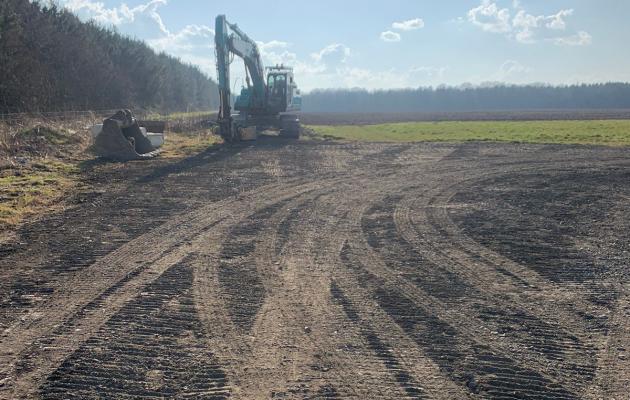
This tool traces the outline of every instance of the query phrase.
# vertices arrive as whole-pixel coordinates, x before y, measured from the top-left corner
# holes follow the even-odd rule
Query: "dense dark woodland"
[[[433,89],[429,88],[390,90],[372,92],[360,89],[346,90],[315,90],[303,98],[305,112],[408,112],[497,111],[560,109],[623,109],[630,108],[630,83],[608,83],[604,84],[561,86],[532,85],[528,86],[504,85],[495,85],[488,87],[450,87]]]
[[[165,54],[157,54],[143,42],[125,37],[112,30],[90,23],[83,23],[72,13],[56,7],[47,7],[28,0],[0,0],[0,113],[18,112],[109,109],[123,107],[161,111],[207,110],[216,108],[218,103],[216,84],[196,68]]]

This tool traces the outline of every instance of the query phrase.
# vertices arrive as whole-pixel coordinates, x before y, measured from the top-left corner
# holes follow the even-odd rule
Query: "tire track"
[[[517,301],[525,306],[532,300],[532,296],[539,296],[541,292],[554,293],[555,301],[562,301],[574,308],[578,306],[577,313],[599,314],[603,310],[575,295],[574,287],[569,284],[562,286],[548,280],[531,269],[521,265],[481,245],[462,233],[448,215],[448,210],[457,208],[448,204],[451,198],[458,192],[473,190],[460,182],[443,189],[439,188],[430,194],[421,197],[422,202],[410,196],[405,199],[396,211],[396,223],[406,240],[421,248],[429,248],[428,254],[440,260],[449,260],[464,267],[475,265],[475,272],[468,272],[469,279],[473,282],[477,279],[486,290],[496,290],[496,294],[509,291],[512,286],[520,286],[519,290],[514,292],[514,296],[522,296]],[[565,320],[576,320],[568,311],[563,314]],[[488,281],[495,282],[495,286],[487,287]],[[479,179],[471,179],[463,182],[475,182]],[[460,273],[466,273],[465,267]]]
[[[498,272],[492,265],[488,265],[483,258],[461,252],[458,247],[459,243],[458,236],[445,234],[440,223],[432,218],[433,213],[445,214],[444,209],[439,203],[432,203],[413,215],[416,216],[425,211],[429,214],[428,220],[421,219],[422,232],[408,241],[427,251],[432,262],[450,266],[452,270],[463,276],[465,281],[483,290],[477,294],[478,301],[459,306],[461,313],[473,318],[501,336],[510,339],[512,345],[520,345],[519,354],[530,354],[525,357],[547,371],[552,376],[565,376],[559,379],[568,383],[575,382],[582,387],[586,386],[595,374],[595,350],[600,344],[593,339],[591,330],[574,311],[565,311],[558,308],[558,304],[551,304],[537,300],[536,296],[528,295],[528,290],[517,287],[523,285],[517,280],[514,286],[514,279],[501,280]],[[559,290],[556,286],[539,281],[536,290],[553,296]],[[404,232],[409,232],[408,218],[402,218],[398,214],[397,225]],[[500,298],[502,302],[498,303],[490,295]],[[419,244],[417,237],[425,238]]]
[[[230,390],[225,373],[206,346],[200,321],[197,317],[191,293],[192,271],[188,260],[184,260],[166,271],[116,314],[94,335],[61,364],[47,379],[40,391],[42,399],[130,398],[188,398],[197,397],[223,399],[229,397]]]
[[[627,175],[627,163],[617,150],[474,144],[284,144],[269,140],[215,163],[200,158],[196,174],[174,169],[186,181],[171,191],[191,185],[191,211],[170,218],[109,254],[69,262],[63,273],[68,282],[38,281],[27,272],[2,274],[12,281],[1,288],[24,287],[13,300],[25,301],[22,321],[10,314],[0,339],[0,398],[153,398],[157,397],[315,399],[355,398],[512,399],[624,398],[630,376],[624,362],[628,349],[628,277],[623,247],[605,243],[610,237],[622,242],[628,234],[598,226],[594,234],[600,242],[585,242],[584,247],[611,265],[604,274],[581,281],[555,281],[462,231],[459,206],[488,207],[477,198],[460,195],[475,190],[518,186],[518,177],[533,170],[537,175],[558,177],[567,170],[583,173],[613,171]],[[235,196],[209,204],[210,189],[197,186],[199,175],[208,172]],[[486,239],[517,243],[518,237],[485,230]],[[626,218],[627,208],[617,207],[614,218]],[[158,175],[146,185],[167,186]],[[610,287],[617,297],[590,289]],[[588,252],[574,254],[586,267]],[[567,215],[576,212],[575,202],[567,202]],[[242,182],[256,189],[239,193]],[[256,179],[275,182],[256,188]],[[28,293],[41,293],[30,304]],[[483,224],[482,214],[475,214],[471,218]],[[546,226],[533,219],[533,228]]]
[[[412,376],[393,354],[393,349],[381,340],[375,331],[361,319],[357,311],[351,302],[333,280],[331,287],[331,293],[336,302],[340,304],[349,320],[359,325],[360,333],[368,343],[371,349],[383,364],[394,376],[398,384],[404,391],[407,398],[416,399],[424,399],[428,398],[425,392]]]
[[[273,198],[272,193],[280,198],[293,196],[297,193],[312,190],[309,184],[303,185],[270,186],[261,198],[259,193],[243,196],[243,200],[236,204],[231,200],[205,207],[171,220],[166,224],[124,246],[75,275],[68,284],[68,288],[64,293],[54,294],[49,302],[29,315],[33,320],[26,319],[5,332],[2,338],[0,359],[4,367],[0,372],[8,381],[0,391],[10,391],[12,397],[25,397],[36,388],[41,380],[84,341],[97,332],[100,326],[124,306],[127,301],[137,295],[143,287],[157,278],[170,267],[183,259],[195,249],[209,242],[232,222],[226,215],[232,218],[252,208],[251,197],[256,196],[259,201],[268,202],[265,197]],[[156,255],[154,249],[161,247],[173,250]],[[39,365],[34,370],[30,365]],[[141,265],[132,269],[133,265]]]
[[[389,375],[387,387],[399,386],[402,391],[399,395],[391,393],[386,397],[405,398],[426,398],[439,399],[468,398],[467,394],[440,372],[439,368],[414,341],[410,340],[406,333],[380,308],[370,292],[362,289],[364,274],[351,263],[348,241],[363,213],[373,199],[382,197],[382,192],[394,191],[397,184],[387,179],[386,181],[371,181],[365,185],[362,191],[351,196],[345,196],[344,201],[336,203],[337,210],[334,214],[337,221],[337,226],[334,231],[337,236],[335,258],[325,261],[334,265],[332,272],[331,292],[336,303],[340,303],[345,317],[354,326],[343,329],[347,332],[353,330],[355,336],[361,337],[362,344],[369,352],[360,357],[374,360],[367,363],[369,370],[380,364]],[[339,325],[348,326],[343,321]],[[326,248],[330,246],[323,245],[318,247]]]
[[[221,249],[205,249],[208,264],[199,270],[196,283],[198,303],[206,305],[201,313],[210,336],[214,337],[221,359],[230,366],[229,375],[234,376],[239,388],[234,394],[236,398],[250,398],[259,396],[277,398],[301,398],[311,394],[313,386],[327,389],[320,393],[320,397],[329,392],[336,396],[343,392],[335,385],[326,384],[321,375],[329,375],[330,368],[323,359],[324,355],[313,341],[309,326],[313,325],[313,319],[304,314],[308,312],[305,304],[304,291],[299,288],[305,284],[295,277],[303,272],[295,268],[308,268],[308,258],[303,255],[304,250],[289,245],[294,239],[291,233],[283,232],[282,239],[292,250],[282,255],[276,254],[279,229],[288,217],[304,212],[336,182],[328,183],[320,183],[319,190],[299,196],[248,218],[237,229],[248,226],[247,220],[260,221],[261,216],[265,217],[264,229],[260,230],[248,256],[255,269],[266,295],[256,314],[249,330],[245,331],[232,322],[227,303],[228,299],[215,296],[223,286],[220,276],[221,261],[224,255]],[[299,243],[310,243],[307,232],[302,232]],[[300,265],[294,265],[295,251],[300,251]],[[226,343],[221,337],[240,338]],[[315,295],[309,299],[309,307],[314,307]],[[210,310],[225,310],[218,313]],[[251,232],[247,227],[243,232]]]
[[[437,320],[431,319],[438,315],[440,320],[447,320],[454,324],[458,337],[463,336],[468,342],[474,338],[480,342],[467,343],[463,348],[477,348],[494,355],[497,349],[502,349],[499,353],[510,354],[511,350],[500,342],[500,338],[493,336],[489,331],[479,330],[478,326],[469,323],[465,318],[463,319],[454,304],[446,305],[419,290],[415,283],[412,283],[396,270],[392,270],[385,266],[379,257],[372,255],[366,238],[364,243],[361,234],[362,230],[359,226],[356,230],[359,235],[358,243],[356,233],[350,243],[354,246],[358,244],[355,256],[360,262],[361,267],[370,273],[360,278],[366,281],[375,281],[374,285],[371,289],[375,298],[393,298],[386,293],[402,293],[391,301],[379,304],[396,320],[397,313],[392,305],[398,301],[405,304],[400,310],[407,310],[414,305],[422,305],[420,310],[427,309],[431,312],[418,312],[419,318],[429,326],[437,325]],[[536,372],[519,367],[515,361],[507,357],[496,359],[496,362],[506,367],[507,379],[513,379],[523,385],[528,385],[527,374],[531,373],[535,381],[544,382],[534,388],[541,393],[548,389],[552,393],[569,398],[574,397],[571,393],[561,388],[552,380],[545,378]],[[451,346],[438,348],[446,353],[441,355],[430,347],[423,347],[433,345],[427,336],[422,336],[424,342],[418,340],[418,345],[422,346],[423,351],[433,351],[431,354],[435,362],[439,362],[441,358],[446,358]],[[435,333],[442,337],[449,334],[453,328],[443,322],[444,330]],[[398,319],[397,322],[403,329],[411,327]],[[503,390],[505,394],[514,389],[509,386]],[[480,347],[481,342],[490,344],[491,347],[484,346]],[[472,357],[469,353],[464,357]],[[412,333],[407,329],[408,334]]]
[[[481,317],[484,321],[499,325],[499,333],[539,352],[556,364],[555,371],[551,371],[551,375],[557,375],[557,369],[567,374],[567,381],[570,382],[572,373],[581,390],[588,386],[595,373],[595,365],[594,361],[595,351],[601,344],[601,339],[592,339],[594,324],[590,322],[593,318],[583,312],[572,310],[572,315],[563,310],[558,317],[558,306],[547,307],[548,303],[541,303],[532,297],[511,300],[514,304],[518,304],[516,310],[507,310],[484,306],[472,313]],[[408,206],[403,205],[403,212],[407,218],[397,218],[397,225],[405,233],[410,231],[409,214],[414,216],[414,228],[420,226],[422,231],[416,233],[409,241],[421,247],[427,245],[439,254],[435,262],[455,262],[460,270],[475,264],[475,274],[479,273],[479,266],[483,271],[485,267],[478,262],[485,259],[476,254],[488,253],[486,248],[473,253],[467,250],[465,256],[453,257],[458,252],[458,248],[465,239],[460,239],[448,217],[447,210],[444,206],[455,192],[452,187],[448,187],[447,191],[440,193],[440,197],[432,197],[427,206],[415,207],[415,212],[411,214]],[[543,318],[552,320],[555,325],[550,325],[534,316],[540,312],[541,308],[549,309]],[[494,280],[486,278],[485,283],[481,281],[476,286],[495,289],[494,293],[499,296],[503,290],[497,291],[496,287],[487,287]],[[510,274],[515,281],[528,289],[533,287],[515,275]],[[550,284],[538,278],[538,286],[548,292]],[[560,290],[575,291],[576,287],[562,288],[552,286],[554,293]],[[577,304],[584,304],[583,309],[593,310],[592,305],[578,300]],[[417,197],[408,196],[408,203],[418,203]],[[430,214],[427,220],[417,217],[426,211]],[[518,309],[529,309],[533,314],[527,315]],[[576,302],[566,301],[567,311]],[[605,330],[599,327],[597,334],[605,334]],[[490,272],[487,276],[496,278],[496,273]],[[537,305],[530,305],[532,300],[537,301]],[[475,282],[474,278],[466,278],[470,282]],[[451,243],[455,246],[448,247],[444,244]],[[573,334],[565,333],[568,328]],[[567,321],[574,321],[567,327]],[[526,293],[521,290],[518,295]],[[417,238],[423,238],[420,243]],[[580,339],[574,336],[576,332]],[[588,317],[588,321],[581,318]],[[449,192],[448,196],[442,195]]]
[[[265,288],[257,272],[256,259],[253,255],[263,233],[263,229],[272,215],[293,199],[289,198],[258,210],[232,228],[228,232],[220,254],[221,261],[218,270],[219,280],[229,313],[234,324],[240,329],[247,331],[251,330],[256,315],[262,305],[265,295]]]
[[[503,351],[496,352],[497,340],[490,340],[479,330],[471,332],[468,328],[464,330],[461,322],[464,317],[455,315],[454,311],[439,306],[426,298],[420,299],[415,295],[416,289],[405,280],[395,279],[392,275],[372,266],[368,266],[359,261],[364,250],[357,250],[352,256],[354,268],[362,272],[359,279],[365,289],[370,291],[379,305],[440,368],[441,372],[472,395],[478,394],[484,398],[529,398],[554,399],[574,399],[578,396],[534,370],[523,367]]]

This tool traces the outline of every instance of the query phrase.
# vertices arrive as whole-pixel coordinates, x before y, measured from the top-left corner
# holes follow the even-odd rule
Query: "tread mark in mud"
[[[256,243],[260,240],[259,235],[264,228],[267,221],[274,214],[291,199],[286,199],[259,210],[231,229],[221,251],[221,259],[218,270],[218,276],[226,302],[229,314],[233,322],[237,327],[246,331],[251,329],[257,314],[264,301],[265,290],[257,269],[256,263],[252,255],[256,247]]]
[[[598,171],[561,171],[555,174],[507,173],[501,176],[476,182],[459,191],[450,201],[457,203],[482,205],[473,210],[465,208],[451,208],[448,216],[468,236],[480,244],[536,272],[547,279],[559,285],[571,285],[580,292],[581,297],[599,307],[609,308],[614,304],[619,294],[615,288],[602,282],[602,278],[610,275],[614,268],[625,267],[627,256],[628,231],[610,214],[613,208],[625,203],[629,193],[627,185],[628,175],[623,169],[612,168]],[[607,335],[606,319],[586,313],[577,313],[591,332]]]
[[[596,352],[589,340],[581,340],[567,331],[562,323],[552,323],[544,321],[544,313],[539,318],[536,312],[522,310],[518,305],[502,304],[482,293],[478,302],[472,302],[470,310],[476,318],[498,334],[515,343],[519,343],[526,349],[530,349],[532,353],[540,355],[553,362],[550,366],[574,382],[576,387],[586,387],[594,377],[596,369]],[[441,226],[433,213],[429,212],[427,216],[428,223],[432,225],[441,241],[450,242],[453,246],[457,246],[457,236],[453,237]],[[495,266],[496,271],[510,277],[515,286],[524,287],[532,289],[531,285],[517,276],[499,266]],[[480,259],[480,255],[469,249],[462,250],[473,259]]]
[[[191,293],[192,279],[192,268],[183,262],[170,268],[108,321],[100,330],[69,357],[50,375],[40,389],[41,397],[45,399],[135,398],[194,397],[221,399],[229,397],[226,375],[206,346],[202,325],[198,318]]]
[[[313,207],[322,197],[327,195],[331,192],[327,191],[298,204],[290,210],[286,216],[278,225],[276,232],[277,232],[277,236],[275,244],[275,254],[279,256],[289,239],[291,226],[297,221],[299,221],[300,214],[306,209]]]
[[[478,182],[453,197],[452,202],[467,204],[485,204],[484,209],[466,210],[452,210],[450,213],[454,222],[461,226],[465,234],[473,238],[483,245],[523,265],[533,269],[553,282],[570,282],[583,283],[596,278],[598,273],[605,273],[594,268],[592,256],[576,247],[573,241],[577,237],[589,234],[580,230],[593,228],[593,223],[606,217],[610,193],[605,188],[585,191],[583,185],[597,186],[602,182],[619,181],[619,185],[628,177],[611,174],[603,176],[592,173],[585,178],[584,171],[549,175],[514,173]],[[587,216],[588,220],[581,224],[569,223],[573,221],[579,221]],[[575,187],[575,182],[580,182],[580,186]]]
[[[315,399],[322,400],[333,400],[340,399],[339,394],[335,388],[331,385],[328,384],[320,388]]]
[[[361,318],[352,303],[334,281],[331,284],[331,293],[334,299],[342,308],[348,319],[359,326],[361,333],[371,349],[393,376],[399,385],[411,399],[422,399],[427,398],[426,394],[418,383],[414,380],[409,371],[404,368],[396,357],[392,354],[391,347],[380,339],[376,332],[364,321]]]
[[[575,383],[575,387],[584,387],[594,378],[596,367],[596,352],[589,343],[584,343],[558,326],[552,325],[533,315],[518,309],[518,307],[494,306],[496,299],[486,298],[483,294],[468,290],[467,296],[473,295],[485,304],[473,303],[471,310],[480,323],[515,343],[519,343],[526,349],[531,349],[532,353],[541,355],[554,363],[556,369]],[[400,200],[400,196],[390,196],[370,209],[363,218],[363,232],[367,235],[369,244],[380,253],[385,263],[391,268],[402,272],[405,278],[414,282],[427,293],[441,299],[447,303],[458,297],[458,289],[454,284],[454,295],[449,299],[450,283],[445,279],[441,284],[439,273],[424,279],[419,284],[418,280],[419,269],[408,273],[409,267],[413,267],[417,252],[397,233],[393,215],[396,203]],[[450,271],[446,271],[446,278],[456,277],[450,281],[455,282],[459,278]],[[445,292],[432,288],[436,282]],[[448,236],[446,232],[441,232],[442,236]],[[429,222],[436,224],[430,217]]]
[[[393,215],[397,203],[401,200],[401,196],[390,196],[368,210],[361,221],[363,233],[367,238],[368,243],[381,257],[387,266],[403,274],[405,278],[414,283],[429,294],[446,301],[456,299],[472,293],[473,289],[458,276],[447,268],[436,265],[429,261],[415,250],[400,234],[397,230]]]
[[[52,343],[52,338],[58,336],[70,334],[75,328],[77,321],[80,321],[89,312],[101,308],[103,303],[111,296],[124,286],[149,268],[149,263],[145,262],[127,273],[124,277],[98,295],[75,313],[71,315],[61,324],[51,332],[51,334],[39,340],[38,344]],[[159,259],[176,249],[180,244],[173,244],[160,252],[156,259]],[[200,233],[207,232],[225,219],[223,217],[215,222],[210,224],[201,230]],[[190,256],[181,261],[185,263]]]
[[[519,398],[534,398],[547,400],[558,399],[577,399],[576,395],[535,371],[518,365],[516,361],[506,356],[494,353],[491,349],[462,334],[455,328],[415,303],[395,288],[387,286],[382,280],[368,272],[359,264],[354,262],[350,249],[346,247],[342,253],[342,259],[348,268],[357,272],[358,279],[362,287],[372,292],[374,299],[379,305],[403,330],[439,367],[441,371],[453,381],[459,384],[472,394],[479,394],[488,399]]]
[[[512,341],[521,343],[534,352],[542,355],[549,360],[553,361],[562,366],[563,371],[573,376],[578,386],[585,385],[594,378],[596,367],[596,352],[591,346],[582,342],[576,337],[568,333],[561,327],[552,325],[532,315],[520,310],[516,310],[504,305],[476,305],[479,316],[483,321],[499,326],[497,333]],[[583,361],[587,359],[588,363],[581,363],[574,360],[574,356],[577,352]]]
[[[456,329],[418,306],[396,290],[380,288],[375,291],[375,297],[381,306],[394,320],[454,381],[463,385],[472,393],[477,393],[488,399],[496,399],[511,395],[523,398],[556,399],[573,399],[577,398],[574,394],[532,370],[518,366],[515,361],[503,355],[493,353],[489,348],[459,334]]]

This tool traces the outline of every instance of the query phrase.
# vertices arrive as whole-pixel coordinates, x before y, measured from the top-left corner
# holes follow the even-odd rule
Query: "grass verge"
[[[0,175],[0,226],[8,227],[16,225],[28,216],[44,211],[49,211],[62,206],[62,198],[79,184],[80,170],[76,163],[47,159],[33,160],[27,167],[7,169]]]
[[[308,126],[314,133],[314,138],[365,141],[405,142],[428,141],[446,141],[453,142],[476,141],[489,141],[539,143],[580,144],[619,146],[630,146],[630,120],[594,120],[592,121],[510,121],[424,122],[400,123],[373,125]]]
[[[74,194],[82,190],[90,190],[83,181],[81,164],[94,157],[88,150],[90,139],[85,127],[90,124],[82,123],[81,128],[71,129],[67,127],[57,126],[36,121],[28,126],[11,127],[7,126],[0,126],[0,242],[3,238],[3,234],[29,218],[62,209],[68,205],[67,201]],[[193,133],[167,133],[166,143],[162,148],[162,156],[156,160],[169,159],[166,162],[191,156],[201,152],[211,146],[221,142],[220,137],[213,134],[211,130],[204,130]]]
[[[65,198],[80,185],[80,172],[79,163],[89,157],[84,153],[89,144],[89,136],[84,128],[86,121],[75,121],[65,124],[31,120],[19,124],[7,125],[0,125],[0,231],[6,231],[30,216],[63,207]]]

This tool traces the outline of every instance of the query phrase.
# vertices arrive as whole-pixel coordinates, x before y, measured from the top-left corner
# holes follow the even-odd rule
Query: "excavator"
[[[216,16],[215,45],[220,105],[217,121],[220,134],[226,142],[235,142],[243,140],[252,140],[256,138],[257,132],[269,129],[279,130],[280,136],[297,139],[300,134],[300,121],[294,113],[301,109],[301,96],[294,78],[293,69],[282,65],[264,68],[259,49],[255,41],[251,39],[235,24],[228,22],[225,15]],[[230,65],[235,55],[240,57],[245,63],[246,84],[234,101],[233,107],[236,112],[232,113],[232,105],[230,81]]]
[[[293,69],[282,65],[264,68],[258,46],[236,25],[228,22],[224,14],[216,17],[215,46],[217,64],[220,104],[217,122],[220,134],[226,142],[235,142],[256,139],[258,132],[269,129],[279,130],[280,136],[295,139],[300,137],[300,121],[294,113],[301,110],[301,96],[294,78]],[[151,159],[159,154],[158,146],[150,140],[153,136],[164,133],[165,123],[160,121],[137,121],[130,110],[120,110],[114,115],[104,120],[103,124],[95,126],[95,141],[93,149],[96,154],[104,158],[122,161]],[[243,59],[245,65],[246,85],[235,99],[233,107],[236,112],[232,114],[232,105],[230,79],[230,65],[235,55]]]

